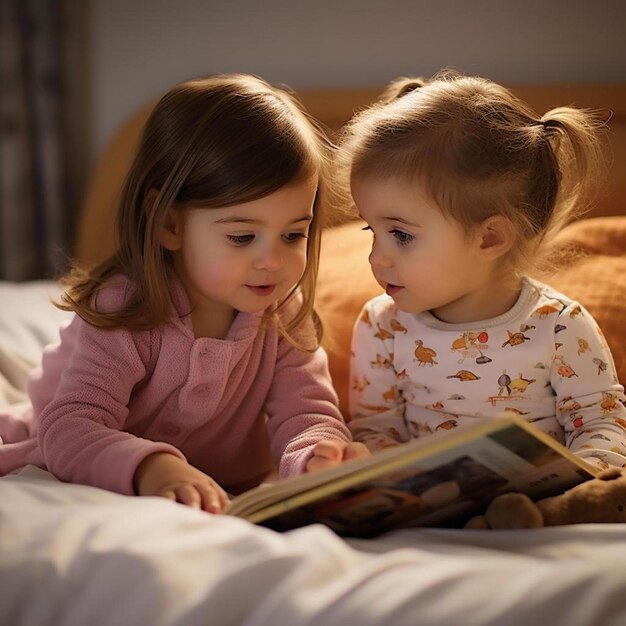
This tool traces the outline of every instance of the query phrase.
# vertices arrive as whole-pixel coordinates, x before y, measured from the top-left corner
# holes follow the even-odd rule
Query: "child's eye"
[[[371,226],[368,225],[364,227],[360,230],[367,231],[372,231],[373,233]]]
[[[290,232],[283,235],[284,241],[288,243],[293,243],[307,238],[307,234],[304,232]]]
[[[242,235],[227,235],[228,240],[234,244],[238,246],[244,246],[250,243],[255,239],[255,235],[251,234],[246,234]]]
[[[392,229],[390,232],[400,245],[406,245],[410,243],[414,240],[414,236],[401,230],[397,229]]]

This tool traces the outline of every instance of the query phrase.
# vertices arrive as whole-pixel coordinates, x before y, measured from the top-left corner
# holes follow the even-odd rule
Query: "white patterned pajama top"
[[[511,414],[521,415],[587,461],[599,467],[626,465],[626,399],[623,386],[619,384],[610,350],[600,329],[589,313],[579,304],[548,286],[530,279],[525,279],[520,297],[512,309],[497,318],[465,324],[449,324],[442,322],[429,313],[413,314],[400,311],[389,296],[384,294],[366,302],[355,325],[352,344],[350,406],[351,420],[349,426],[355,439],[376,450],[479,419],[492,419]]]

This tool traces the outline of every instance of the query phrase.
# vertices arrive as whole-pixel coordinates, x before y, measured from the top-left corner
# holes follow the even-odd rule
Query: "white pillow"
[[[28,374],[40,362],[44,346],[59,340],[59,329],[70,320],[73,314],[58,309],[52,303],[52,299],[58,298],[61,291],[59,285],[52,281],[33,281],[20,283],[0,281],[0,407],[19,404],[27,401],[26,382]]]
[[[61,292],[60,286],[53,281],[41,281],[18,282],[0,282],[0,350],[21,356],[29,362],[37,363],[40,359],[43,348],[50,343],[58,341],[60,327],[71,319],[72,314],[58,309],[52,303],[52,299],[58,299]]]

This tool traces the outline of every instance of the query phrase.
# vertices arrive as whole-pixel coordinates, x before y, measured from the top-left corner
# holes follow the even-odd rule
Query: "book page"
[[[457,429],[463,431],[409,443],[365,459],[369,463],[360,463],[357,471],[335,473],[330,481],[325,480],[272,502],[271,487],[267,487],[268,499],[260,498],[241,516],[280,531],[316,522],[324,523],[340,534],[367,537],[404,525],[461,525],[472,515],[483,510],[497,494],[507,491],[523,491],[534,499],[559,493],[593,476],[593,470],[551,438],[519,419],[508,418]]]

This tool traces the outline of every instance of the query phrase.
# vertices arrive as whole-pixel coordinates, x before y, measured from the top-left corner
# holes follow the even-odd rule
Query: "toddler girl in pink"
[[[366,452],[361,444],[353,444],[337,407],[324,352],[319,346],[320,324],[313,307],[320,234],[327,191],[324,177],[330,146],[292,96],[254,76],[232,75],[189,81],[176,86],[161,99],[149,118],[122,192],[117,219],[117,252],[88,273],[76,268],[66,279],[62,307],[77,313],[58,343],[46,349],[41,367],[31,375],[28,387],[33,409],[32,421],[24,420],[23,438],[0,431],[0,473],[7,473],[29,463],[44,467],[60,479],[129,494],[162,496],[211,512],[220,512],[227,501],[226,491],[236,494],[260,483],[276,466],[281,477],[332,465]]]

